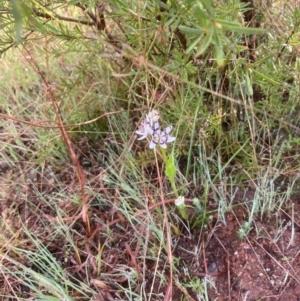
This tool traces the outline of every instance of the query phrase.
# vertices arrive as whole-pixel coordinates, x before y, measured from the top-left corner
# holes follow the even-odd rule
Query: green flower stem
[[[181,216],[184,220],[188,220],[188,215],[187,208],[184,202],[184,197],[179,195],[175,182],[176,174],[176,169],[174,157],[174,153],[172,152],[169,157],[168,159],[165,148],[161,148],[161,152],[163,160],[165,164],[165,174],[169,180],[171,184],[172,189],[176,197],[175,204]]]
[[[176,197],[180,197],[179,196],[175,182],[176,181],[171,181],[170,179],[171,186],[174,193]]]
[[[175,182],[175,172],[171,174],[173,175],[165,173],[167,174],[165,175],[167,176],[169,180],[173,191],[177,199],[179,196],[178,191]],[[169,167],[171,170],[175,171],[175,167],[173,162],[172,164],[171,161],[167,158],[166,150],[163,148],[161,148],[160,147],[163,159],[163,160],[167,168]],[[173,164],[173,166],[171,166],[169,165]]]
[[[188,220],[188,214],[186,209],[186,205],[184,204],[176,207],[178,208],[180,214],[183,219]]]
[[[166,150],[164,148],[160,148],[162,155],[164,163],[167,164],[168,160],[166,153]]]

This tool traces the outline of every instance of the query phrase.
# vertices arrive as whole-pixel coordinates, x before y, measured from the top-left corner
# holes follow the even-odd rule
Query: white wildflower
[[[152,135],[152,139],[150,143],[149,148],[152,149],[159,145],[163,148],[167,148],[167,143],[171,143],[172,142],[177,138],[169,136],[170,131],[172,130],[172,126],[170,126],[165,129],[161,131],[159,127],[156,131],[156,129],[154,129],[154,133]]]
[[[172,126],[168,127],[161,131],[161,127],[158,121],[160,117],[158,111],[156,110],[151,110],[146,116],[145,120],[142,121],[140,125],[138,131],[137,129],[136,134],[142,136],[137,139],[140,140],[144,139],[148,137],[148,135],[152,136],[151,141],[149,145],[150,149],[152,149],[159,145],[163,148],[167,148],[167,143],[171,143],[172,142],[177,138],[169,136],[170,131],[172,130]]]
[[[185,197],[183,196],[179,196],[175,201],[175,205],[178,207],[184,205],[185,201]]]
[[[145,120],[143,121],[142,121],[140,125],[138,131],[137,129],[136,134],[137,134],[142,136],[137,139],[140,140],[144,139],[149,135],[153,135],[154,130],[153,130],[149,121]]]
[[[146,121],[147,119],[150,123],[151,125],[151,127],[154,122],[158,122],[159,118],[160,118],[159,113],[157,110],[153,110],[149,112],[146,116]]]

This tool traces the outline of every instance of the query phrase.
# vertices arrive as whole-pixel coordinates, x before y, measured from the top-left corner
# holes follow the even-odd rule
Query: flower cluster
[[[148,148],[152,149],[159,145],[163,148],[167,148],[167,143],[173,142],[176,138],[174,137],[168,136],[172,129],[172,125],[167,127],[168,128],[162,129],[158,121],[160,116],[157,110],[151,110],[146,116],[145,120],[142,121],[140,125],[138,131],[137,129],[136,134],[142,136],[137,139],[140,140],[147,138],[150,134],[151,138],[151,141]]]

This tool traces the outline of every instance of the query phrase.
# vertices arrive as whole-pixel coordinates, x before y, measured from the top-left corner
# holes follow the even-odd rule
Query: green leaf
[[[212,1],[208,0],[201,0],[201,2],[202,4],[209,13],[211,17],[214,17],[215,13],[214,9],[212,7]]]
[[[202,42],[198,48],[196,53],[196,57],[197,57],[204,53],[209,46],[211,44],[214,31],[212,28],[206,35],[202,41]]]
[[[189,61],[184,68],[187,72],[189,74],[195,74],[197,71],[198,69],[195,65],[194,67],[194,63],[191,61]]]
[[[221,24],[225,29],[233,31],[238,33],[245,34],[261,34],[265,32],[265,30],[260,28],[242,27],[239,23],[226,20],[222,19],[215,19],[215,22]]]
[[[163,2],[159,0],[155,0],[156,3],[161,7],[167,11],[169,11],[170,7],[166,4]]]
[[[200,22],[200,24],[201,24],[203,28],[207,19],[208,20],[210,19],[207,13],[198,6],[195,6],[194,9],[195,15]]]
[[[214,49],[216,60],[219,67],[223,67],[224,65],[224,54],[222,44],[219,35],[217,31],[214,31],[214,43],[215,41]]]
[[[12,8],[12,12],[15,22],[15,29],[16,41],[18,44],[21,40],[21,37],[23,25],[23,15],[21,7],[17,0],[12,0],[10,1]]]
[[[219,23],[223,26],[227,28],[241,27],[241,25],[237,22],[230,21],[223,19],[217,18],[216,17],[215,22]]]
[[[265,33],[265,30],[263,29],[258,28],[244,27],[234,27],[230,28],[227,29],[231,30],[234,31],[234,32],[243,34],[247,35],[256,34],[261,34]]]
[[[252,72],[256,75],[257,75],[258,78],[263,81],[273,85],[280,86],[283,84],[279,82],[274,80],[273,78],[269,77],[266,75],[261,73],[254,69],[252,69]]]
[[[176,20],[177,16],[175,15],[173,16],[167,21],[166,22],[164,25],[164,27],[168,27],[169,26]]]
[[[187,34],[200,34],[204,31],[202,29],[198,28],[193,28],[181,25],[178,27],[181,32]]]
[[[175,162],[174,153],[173,150],[169,157],[166,164],[165,170],[165,174],[168,178],[170,181],[174,181],[176,173]]]
[[[202,38],[203,40],[203,34],[201,35],[193,42],[192,42],[190,46],[186,49],[185,54],[189,54],[199,42]]]

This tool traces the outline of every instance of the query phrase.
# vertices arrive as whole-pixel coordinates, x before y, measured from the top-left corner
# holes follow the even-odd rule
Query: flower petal
[[[156,147],[157,143],[156,142],[152,140],[149,145],[150,150],[151,149],[154,149]]]
[[[153,127],[153,131],[155,132],[159,132],[160,134],[161,128],[159,122],[154,122]]]
[[[179,196],[175,201],[175,205],[178,206],[184,205],[185,201],[185,197],[183,196]]]
[[[166,143],[170,143],[176,140],[176,137],[172,137],[168,136]]]
[[[154,109],[155,110],[150,111],[146,116],[146,119],[150,121],[151,125],[155,122],[157,122],[158,121],[160,117],[158,111]]]
[[[164,132],[167,134],[169,134],[172,129],[172,126],[168,126],[168,127],[164,129]]]
[[[135,133],[139,135],[144,135],[145,133],[145,131],[139,130],[135,131]]]
[[[137,140],[142,140],[148,137],[146,136],[148,135],[144,135],[141,137],[137,138]]]

